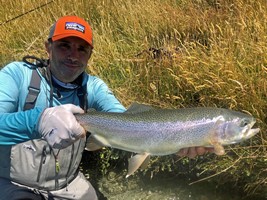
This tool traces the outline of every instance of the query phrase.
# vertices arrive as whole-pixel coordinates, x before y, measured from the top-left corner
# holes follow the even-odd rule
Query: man
[[[45,44],[49,59],[47,67],[36,69],[24,62],[13,62],[4,67],[0,72],[0,187],[1,199],[9,200],[22,199],[98,199],[95,190],[78,169],[86,141],[86,132],[75,119],[74,114],[83,112],[88,108],[93,108],[99,111],[110,112],[124,112],[125,108],[120,103],[102,80],[84,72],[93,49],[93,39],[91,27],[87,22],[76,16],[66,16],[59,19],[51,28],[48,39]],[[24,106],[28,100],[28,89],[32,80],[33,72],[37,72],[40,77],[40,90],[36,99],[32,100],[34,107],[30,109]],[[210,150],[201,147],[184,149],[179,152],[180,155],[192,157],[203,154]]]

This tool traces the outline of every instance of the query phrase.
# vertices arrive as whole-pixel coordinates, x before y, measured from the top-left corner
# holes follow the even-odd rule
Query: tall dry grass
[[[115,1],[105,0],[79,0],[75,1],[65,0],[44,1],[36,0],[12,1],[2,0],[1,3],[5,5],[0,8],[0,41],[1,47],[0,59],[1,67],[12,60],[20,60],[24,55],[33,54],[42,57],[46,57],[43,44],[52,23],[62,15],[78,15],[88,20],[93,27],[95,50],[87,70],[91,73],[98,75],[106,81],[124,105],[128,106],[131,102],[136,101],[163,107],[175,107],[212,106],[229,108],[249,113],[256,117],[261,130],[260,134],[244,144],[235,146],[223,157],[211,157],[204,163],[198,164],[202,170],[200,178],[215,177],[211,172],[220,180],[230,180],[235,183],[242,182],[245,189],[248,193],[259,193],[266,189],[267,181],[266,162],[267,80],[267,0],[250,1],[244,0],[196,0],[135,0],[119,0]]]

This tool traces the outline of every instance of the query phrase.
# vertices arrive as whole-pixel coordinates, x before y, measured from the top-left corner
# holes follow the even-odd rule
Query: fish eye
[[[245,119],[241,121],[240,126],[243,127],[247,126],[250,122],[248,121],[250,120]]]

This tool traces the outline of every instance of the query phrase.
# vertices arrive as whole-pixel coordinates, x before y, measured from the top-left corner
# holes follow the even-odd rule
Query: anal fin
[[[143,171],[148,165],[150,160],[150,155],[148,155],[141,165],[140,167]]]
[[[150,154],[145,152],[145,153],[138,154],[130,158],[128,162],[128,172],[126,176],[127,179],[130,175],[131,175],[144,163],[145,167],[147,165],[149,157]]]

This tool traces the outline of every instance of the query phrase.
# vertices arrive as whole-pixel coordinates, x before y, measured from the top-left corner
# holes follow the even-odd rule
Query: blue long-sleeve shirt
[[[50,94],[50,86],[44,77],[42,77],[39,94],[34,108],[30,110],[24,111],[23,110],[32,74],[32,70],[29,66],[22,62],[12,62],[3,68],[0,72],[0,145],[13,145],[33,139],[37,139],[41,137],[37,130],[37,126],[38,120],[42,112],[48,105]],[[87,85],[88,98],[87,99],[89,108],[93,108],[99,111],[114,112],[124,112],[125,109],[119,101],[115,97],[106,84],[102,80],[95,76],[84,73],[82,85]],[[53,105],[57,105],[69,103],[79,105],[79,100],[76,90],[62,92],[61,96],[59,97],[54,96],[53,101]]]

